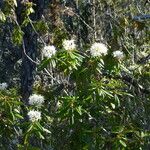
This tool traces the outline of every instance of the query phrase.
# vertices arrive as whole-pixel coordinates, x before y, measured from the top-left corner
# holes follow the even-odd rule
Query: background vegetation
[[[8,83],[8,88],[5,84],[0,84],[0,149],[9,150],[21,149],[31,150],[61,150],[59,149],[68,150],[101,150],[148,149],[150,148],[150,82],[150,22],[149,18],[150,8],[150,2],[145,0],[50,0],[0,0],[0,83]],[[90,48],[95,42],[105,44],[108,49],[108,53],[99,57],[91,57]],[[41,106],[31,105],[30,98],[33,93],[44,96],[44,101]],[[43,53],[44,46],[55,45],[57,52],[49,58],[45,57]],[[65,50],[63,43],[66,39],[75,41],[76,47],[74,50]],[[33,110],[41,112],[41,118],[33,122],[28,113]],[[114,57],[114,52],[120,50],[123,54],[123,58]]]

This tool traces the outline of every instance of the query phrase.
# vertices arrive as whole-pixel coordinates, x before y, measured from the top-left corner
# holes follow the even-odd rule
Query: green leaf
[[[28,134],[31,130],[32,132],[33,126],[34,128],[33,124],[31,124],[28,129],[27,132]]]
[[[30,13],[34,13],[34,10],[31,6],[29,9]]]
[[[78,115],[82,115],[82,110],[81,106],[80,106],[76,108],[76,111],[80,114]]]
[[[26,11],[26,15],[28,16],[33,13],[34,13],[34,9],[31,7],[29,7]]]
[[[43,128],[39,122],[36,122],[36,126],[38,130],[39,129],[41,131],[43,131]]]
[[[26,27],[30,22],[31,20],[27,17],[26,17],[23,22],[22,25],[22,27]]]
[[[45,139],[43,135],[42,135],[40,131],[37,132],[37,133],[41,139]]]
[[[52,59],[50,58],[48,59],[43,59],[39,66],[38,67],[39,72],[40,71],[45,68],[46,68],[46,66],[50,63]]]
[[[41,21],[36,21],[38,22],[34,23],[35,28],[38,33],[45,34],[48,30],[49,28],[46,22],[42,20],[43,21],[39,20]]]
[[[115,104],[111,103],[110,103],[113,109],[115,109]]]
[[[115,93],[114,99],[115,97],[115,101],[117,104],[119,108],[120,106],[120,101],[117,95]]]
[[[7,21],[6,20],[5,14],[0,10],[0,20],[3,22]]]
[[[13,0],[15,6],[17,7],[17,1],[15,0]]]
[[[51,131],[47,130],[49,129],[43,128],[43,131],[47,133],[51,134]]]
[[[119,140],[120,144],[124,147],[127,147],[126,143],[122,140]]]
[[[112,127],[112,133],[120,133],[124,131],[124,126],[116,126]]]
[[[15,116],[20,119],[24,119],[23,118],[20,114],[16,113]]]
[[[19,26],[18,26],[14,28],[12,35],[12,39],[15,45],[21,45],[22,41],[23,41],[23,37],[24,33]]]

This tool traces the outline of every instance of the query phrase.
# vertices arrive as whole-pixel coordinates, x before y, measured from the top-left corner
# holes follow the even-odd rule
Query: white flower
[[[44,57],[51,58],[53,54],[54,56],[56,52],[56,48],[52,45],[48,46],[46,46],[44,47],[42,52]]]
[[[105,44],[101,43],[95,43],[91,46],[90,51],[91,55],[94,57],[99,56],[106,55],[108,50]]]
[[[34,94],[32,94],[29,98],[29,104],[31,105],[35,105],[39,106],[43,104],[44,100],[44,97],[40,95]]]
[[[63,42],[63,46],[65,50],[73,50],[77,47],[76,46],[74,42],[76,41],[72,40],[64,40]]]
[[[33,110],[32,110],[28,112],[28,116],[30,121],[33,122],[37,121],[41,119],[41,112]]]
[[[118,50],[119,51],[114,51],[113,54],[114,57],[118,59],[122,59],[124,57],[123,52],[122,52]]]
[[[5,90],[8,86],[8,84],[6,83],[0,83],[0,90]]]
[[[58,108],[59,108],[63,105],[58,101],[56,105],[57,107]]]

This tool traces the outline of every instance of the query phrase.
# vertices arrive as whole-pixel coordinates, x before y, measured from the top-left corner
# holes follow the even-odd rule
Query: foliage
[[[36,150],[41,149],[48,150],[52,149],[75,150],[84,150],[119,149],[123,150],[127,149],[150,149],[150,143],[149,111],[150,101],[150,78],[149,33],[149,20],[133,20],[134,16],[141,12],[148,13],[145,8],[148,4],[141,1],[133,1],[133,2],[118,0],[100,1],[96,0],[90,1],[73,1],[73,3],[66,1],[52,1],[49,6],[46,1],[43,5],[39,5],[38,1],[34,3],[25,1],[19,2],[15,0],[4,1],[2,9],[0,11],[0,19],[1,33],[9,31],[5,43],[0,37],[0,43],[1,51],[4,55],[8,50],[7,57],[12,59],[11,53],[16,49],[21,49],[19,57],[14,53],[16,64],[19,58],[28,65],[27,71],[22,62],[22,72],[27,72],[26,76],[28,80],[21,81],[22,87],[26,85],[28,90],[32,91],[32,83],[28,82],[34,77],[35,72],[38,79],[34,81],[33,91],[37,98],[39,94],[44,96],[40,105],[33,105],[29,102],[31,93],[21,93],[19,82],[15,84],[6,78],[0,78],[1,82],[8,81],[10,86],[0,90],[0,149],[31,149]],[[94,56],[90,53],[91,47],[95,42],[106,44],[107,54]],[[42,51],[46,45],[56,47],[57,52],[52,54],[49,58],[43,56]],[[66,38],[76,42],[76,48],[65,49],[63,42]],[[5,67],[4,63],[6,56],[1,54],[2,59],[0,63]],[[114,52],[119,51],[122,56],[118,55],[115,58]],[[32,71],[32,65],[36,65],[37,70]],[[40,112],[38,119],[33,112]],[[33,115],[33,121],[29,114]],[[43,12],[39,6],[42,6]],[[18,74],[12,75],[18,77]],[[33,44],[30,43],[33,39]]]

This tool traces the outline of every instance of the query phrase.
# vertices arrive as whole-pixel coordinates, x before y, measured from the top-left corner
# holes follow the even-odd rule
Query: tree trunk
[[[22,100],[24,103],[24,104],[28,105],[28,99],[29,97],[32,93],[32,88],[34,80],[34,75],[36,67],[36,64],[29,59],[26,55],[27,54],[32,60],[36,61],[37,46],[37,42],[38,36],[35,32],[30,24],[28,26],[23,29],[24,33],[23,41],[24,43],[24,48],[26,48],[22,50],[22,63],[21,80],[21,90]],[[35,11],[30,17],[32,21],[38,21],[42,17],[44,6],[44,0],[33,0],[34,5],[35,3],[34,11]],[[25,50],[26,54],[24,52]],[[19,15],[21,18],[20,14]],[[20,5],[22,5],[21,3]]]

